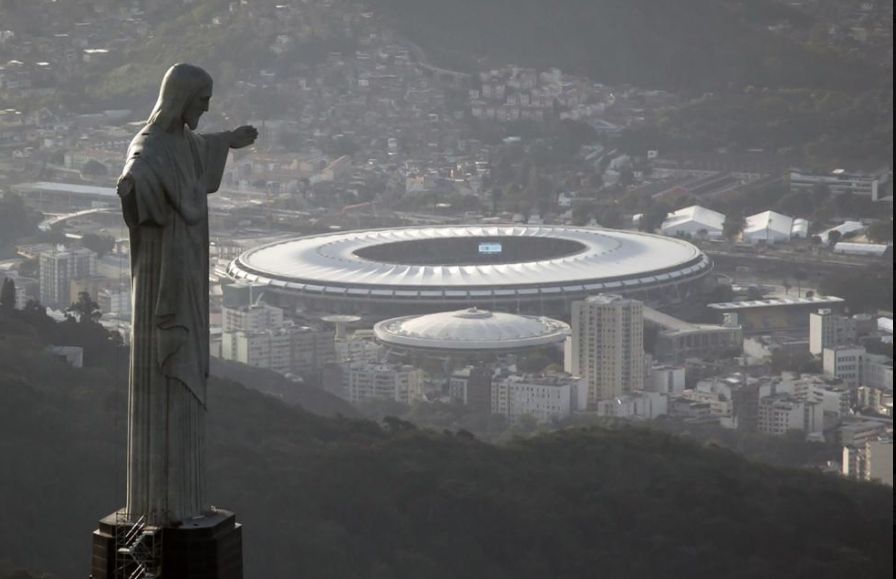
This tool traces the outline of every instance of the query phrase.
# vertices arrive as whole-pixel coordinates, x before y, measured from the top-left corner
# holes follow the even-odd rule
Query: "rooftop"
[[[374,296],[408,296],[439,297],[459,292],[474,297],[529,295],[536,296],[547,291],[571,293],[624,291],[647,285],[675,283],[701,276],[711,268],[711,263],[696,247],[682,240],[634,232],[594,228],[538,225],[502,226],[458,225],[410,227],[342,232],[283,240],[250,250],[231,263],[227,271],[233,277],[309,293],[357,293]]]
[[[771,298],[759,300],[713,303],[707,305],[707,307],[718,310],[730,310],[771,307],[780,307],[802,305],[810,305],[835,304],[844,302],[843,298],[832,296],[814,296],[812,297],[788,298]]]
[[[475,308],[417,316],[407,316],[394,318],[377,323],[374,327],[374,332],[378,340],[386,344],[411,348],[472,351],[500,351],[540,346],[564,341],[570,331],[569,325],[550,318],[487,311]]]

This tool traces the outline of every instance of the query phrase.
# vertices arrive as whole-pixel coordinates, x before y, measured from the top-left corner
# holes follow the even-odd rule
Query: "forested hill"
[[[629,83],[647,88],[661,88],[689,92],[743,87],[748,85],[781,88],[859,89],[881,82],[881,76],[871,64],[851,60],[822,47],[809,48],[769,31],[768,26],[785,21],[797,27],[810,25],[810,17],[776,0],[526,0],[367,0],[369,4],[383,10],[399,31],[419,44],[438,65],[474,69],[474,63],[514,64],[539,67],[556,66],[608,84]]]
[[[224,379],[210,383],[210,498],[214,505],[234,509],[244,524],[246,578],[385,579],[580,579],[596,577],[629,578],[880,578],[892,576],[892,494],[889,488],[752,464],[731,453],[636,428],[568,430],[495,447],[463,433],[435,433],[393,419],[383,424],[313,415]],[[120,373],[104,366],[75,370],[43,353],[37,339],[0,311],[0,510],[0,560],[65,578],[84,578],[89,562],[90,534],[98,518],[120,506],[123,500],[125,399]]]

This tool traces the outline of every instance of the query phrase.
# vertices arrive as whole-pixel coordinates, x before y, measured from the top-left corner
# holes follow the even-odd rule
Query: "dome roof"
[[[377,339],[386,344],[411,348],[455,350],[507,350],[532,347],[563,341],[570,331],[569,326],[560,321],[544,317],[528,316],[482,310],[475,308],[417,316],[409,316],[394,318],[377,323],[373,328]]]

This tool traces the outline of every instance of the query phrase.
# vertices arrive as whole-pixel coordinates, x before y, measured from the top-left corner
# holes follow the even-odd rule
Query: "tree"
[[[15,307],[15,290],[16,290],[14,281],[10,278],[4,278],[2,286],[0,289],[0,308],[7,309],[11,309]]]
[[[40,214],[27,207],[21,197],[17,195],[6,193],[0,199],[0,251],[5,253],[8,247],[17,242],[23,237],[33,234],[41,218]]]
[[[98,323],[102,314],[98,304],[92,298],[88,292],[79,292],[77,301],[71,304],[65,311],[73,313],[80,324]]]
[[[841,216],[851,213],[855,205],[856,195],[851,191],[847,191],[835,197],[834,198],[834,207],[840,217]]]
[[[778,373],[786,371],[805,373],[817,373],[821,371],[821,364],[809,352],[789,352],[784,349],[777,349],[772,352],[771,364],[773,372]]]
[[[25,259],[19,266],[18,271],[19,277],[27,277],[31,278],[36,277],[39,273],[39,262],[37,258]]]
[[[615,206],[606,206],[598,210],[597,220],[601,226],[609,228],[619,228],[623,226],[623,221],[621,211]]]
[[[817,204],[830,198],[830,189],[828,185],[823,183],[818,183],[813,186],[811,192],[814,199]]]
[[[572,221],[573,225],[580,226],[586,225],[590,220],[595,210],[595,203],[590,200],[579,200],[574,203],[572,210]]]
[[[668,214],[668,207],[661,204],[650,206],[643,214],[639,223],[639,230],[647,232],[654,232],[665,220]]]
[[[804,270],[800,269],[795,269],[793,272],[793,276],[797,283],[797,297],[799,297],[801,293],[802,289],[802,283],[808,278],[808,274]]]
[[[744,229],[746,222],[742,213],[735,213],[727,216],[725,221],[723,224],[723,235],[730,240],[735,239]]]
[[[81,169],[81,173],[84,175],[94,177],[102,177],[108,175],[108,168],[103,164],[95,160],[91,159],[84,164]]]
[[[869,226],[867,231],[867,235],[869,239],[877,243],[891,242],[893,239],[893,220],[891,219],[876,221]]]
[[[91,250],[101,256],[112,251],[115,241],[111,236],[99,235],[92,233],[85,233],[81,240],[81,245],[86,248]]]

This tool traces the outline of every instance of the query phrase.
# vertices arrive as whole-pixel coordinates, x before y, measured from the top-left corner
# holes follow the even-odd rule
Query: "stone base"
[[[218,510],[198,518],[189,520],[179,527],[165,527],[159,531],[156,540],[160,540],[161,579],[242,579],[242,546],[241,525],[236,522],[235,515],[228,511]],[[127,572],[117,576],[116,571],[127,559],[116,554],[116,531],[124,526],[117,512],[100,520],[98,529],[93,533],[91,579],[118,579],[132,572],[136,565],[132,562],[128,563]]]

